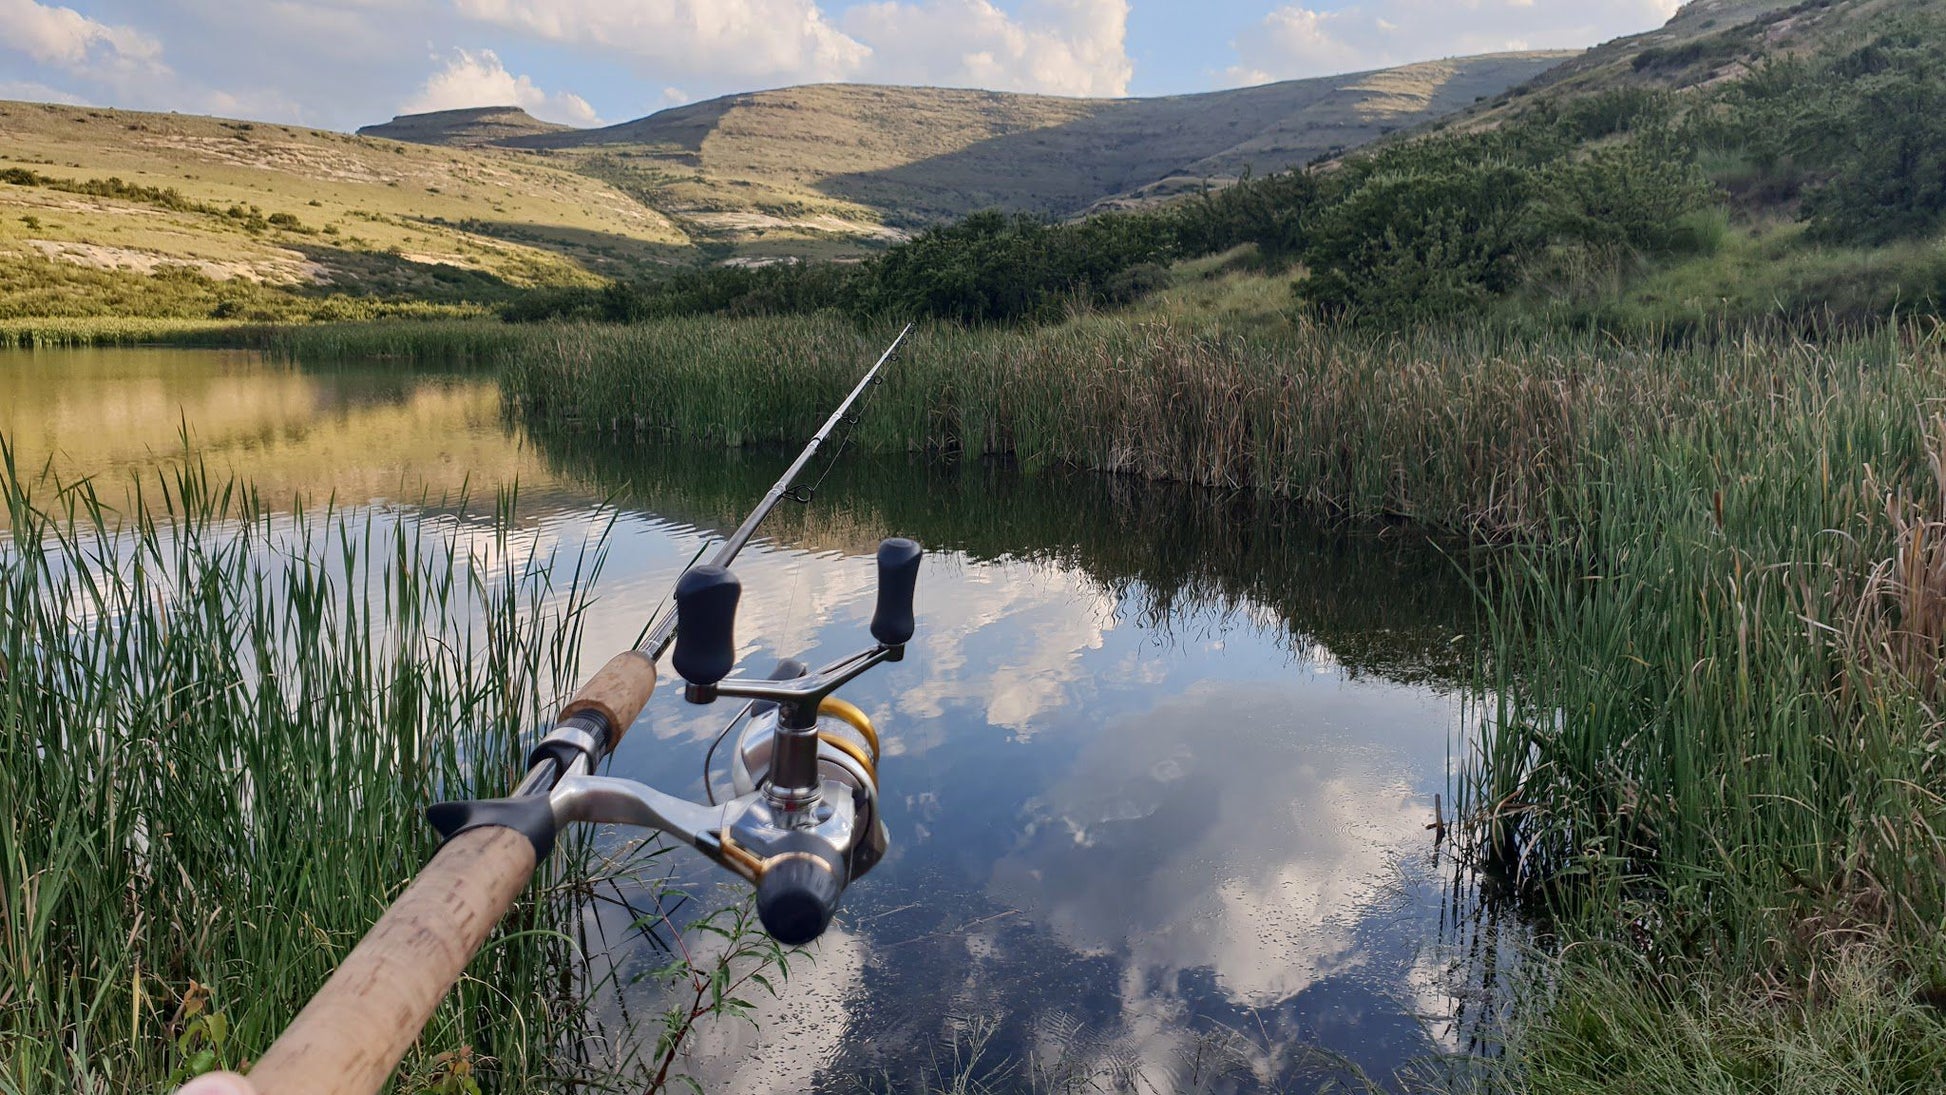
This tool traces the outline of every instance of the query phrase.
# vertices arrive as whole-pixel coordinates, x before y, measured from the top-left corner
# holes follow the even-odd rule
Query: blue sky
[[[514,102],[548,119],[584,125],[623,121],[669,106],[741,90],[829,80],[983,87],[1066,95],[1148,95],[1193,92],[1499,50],[1584,47],[1661,24],[1679,0],[965,0],[67,0],[0,0],[0,96],[215,114],[347,129],[409,111]]]

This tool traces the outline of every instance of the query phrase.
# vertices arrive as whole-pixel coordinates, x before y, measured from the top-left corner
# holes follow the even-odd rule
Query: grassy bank
[[[245,329],[241,321],[163,318],[114,318],[92,317],[74,318],[46,317],[29,319],[0,319],[0,349],[60,348],[154,344],[199,345],[226,344],[243,337]]]
[[[571,684],[584,590],[557,584],[544,560],[522,563],[506,522],[439,526],[377,514],[270,517],[245,493],[192,469],[145,487],[154,497],[116,516],[87,487],[24,479],[8,462],[0,477],[11,528],[0,557],[0,764],[0,855],[8,879],[0,903],[0,1092],[152,1090],[214,1065],[238,1066],[260,1053],[429,855],[435,842],[419,813],[429,800],[504,789],[537,717]],[[500,1090],[527,1090],[560,1082],[560,1049],[581,1008],[571,977],[575,909],[547,879],[585,870],[586,848],[567,848],[500,930],[519,945],[488,944],[406,1060],[406,1089],[455,1091],[466,1067]]]
[[[1550,918],[1565,945],[1516,1036],[1510,1083],[1565,1092],[1601,1082],[1667,1091],[1672,1061],[1685,1061],[1727,1090],[1770,1090],[1801,1075],[1842,1090],[1922,1090],[1946,1075],[1946,1019],[1931,1003],[1946,993],[1946,834],[1939,664],[1946,633],[1946,429],[1932,420],[1946,385],[1946,347],[1929,331],[1893,328],[1821,345],[1727,334],[1680,349],[1639,348],[1570,335],[1525,339],[1474,330],[1383,335],[1294,325],[1239,334],[1175,323],[1084,317],[1040,332],[927,330],[904,352],[854,441],[871,448],[986,454],[1249,491],[1355,519],[1401,520],[1507,547],[1488,595],[1494,614],[1475,752],[1459,761],[1467,848],[1513,898]],[[817,319],[537,329],[498,349],[506,397],[529,421],[595,433],[656,434],[714,447],[804,436],[887,335]]]

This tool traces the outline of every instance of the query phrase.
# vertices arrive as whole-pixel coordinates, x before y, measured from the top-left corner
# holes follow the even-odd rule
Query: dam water
[[[784,505],[736,567],[746,589],[738,628],[745,671],[765,672],[779,655],[828,660],[862,645],[872,605],[871,551],[883,535],[913,536],[929,549],[919,588],[920,629],[906,661],[876,670],[845,690],[884,734],[883,805],[893,844],[885,862],[848,892],[837,923],[771,996],[756,992],[754,1020],[705,1023],[680,1066],[710,1091],[1107,1090],[1388,1090],[1477,1054],[1495,990],[1478,957],[1495,930],[1435,841],[1435,797],[1447,793],[1449,758],[1465,746],[1472,594],[1458,560],[1406,535],[1319,530],[1294,514],[1239,498],[1116,479],[850,454],[836,463],[811,506]],[[408,518],[512,504],[526,551],[605,539],[607,558],[585,626],[584,668],[631,643],[684,566],[759,499],[789,454],[529,434],[503,418],[491,376],[373,364],[295,367],[239,352],[121,349],[0,353],[0,426],[20,465],[110,482],[195,456],[253,482],[268,505],[385,506]],[[678,851],[655,860],[672,877],[621,883],[584,918],[606,988],[591,1046],[658,1008],[670,929],[735,896],[697,857]],[[666,687],[613,760],[613,772],[699,798],[704,752],[733,707],[692,708]]]

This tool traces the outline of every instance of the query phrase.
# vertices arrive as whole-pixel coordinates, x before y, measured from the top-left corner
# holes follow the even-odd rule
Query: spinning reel
[[[627,779],[580,774],[561,778],[548,799],[556,827],[571,821],[632,825],[668,832],[755,886],[758,913],[765,930],[784,945],[808,944],[827,929],[846,886],[872,869],[884,855],[889,839],[879,811],[877,771],[880,749],[876,730],[864,712],[832,694],[877,664],[900,661],[915,629],[913,601],[922,549],[911,540],[890,539],[877,549],[878,599],[869,631],[877,645],[814,671],[787,659],[769,679],[729,677],[735,663],[734,623],[742,585],[725,566],[696,566],[675,586],[676,638],[672,664],[686,682],[685,699],[700,705],[729,696],[752,701],[730,761],[735,798],[720,804],[702,805]]]

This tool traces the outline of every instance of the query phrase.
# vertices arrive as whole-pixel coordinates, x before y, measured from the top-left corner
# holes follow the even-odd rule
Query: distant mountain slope
[[[492,106],[399,117],[351,135],[259,122],[0,101],[0,264],[87,267],[122,280],[187,268],[219,281],[242,278],[309,294],[469,297],[485,287],[581,281],[671,263],[858,256],[924,225],[993,207],[1065,216],[1288,167],[1428,120],[1538,75],[1573,54],[1545,53],[1468,58],[1337,77],[1158,99],[1076,99],[956,89],[818,85],[736,95],[676,108],[624,124],[585,132],[538,121],[516,107]]]
[[[358,136],[458,147],[475,147],[515,138],[536,136],[571,130],[570,126],[540,121],[517,106],[490,106],[397,116],[389,123],[366,126],[356,131]]]
[[[494,143],[564,156],[702,230],[738,234],[821,222],[833,227],[847,221],[911,227],[993,207],[1066,216],[1108,200],[1155,196],[1233,179],[1242,173],[1281,170],[1425,121],[1535,77],[1574,52],[1504,54],[1424,63],[1388,70],[1191,95],[1143,99],[1078,99],[973,90],[829,84],[741,94],[678,107],[618,126],[508,137]],[[397,119],[387,130],[406,139],[453,140],[450,126],[422,116]]]

